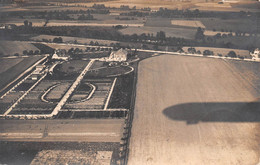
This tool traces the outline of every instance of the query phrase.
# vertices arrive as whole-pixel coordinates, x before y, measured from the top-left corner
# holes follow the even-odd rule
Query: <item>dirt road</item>
[[[161,56],[145,60],[140,63],[138,74],[137,92],[135,110],[131,137],[130,142],[129,165],[172,164],[176,164],[180,165],[185,164],[199,165],[203,164],[207,165],[211,164],[232,165],[251,165],[259,163],[259,147],[260,125],[259,102],[255,102],[260,95],[255,90],[250,83],[239,74],[224,60],[199,57]]]

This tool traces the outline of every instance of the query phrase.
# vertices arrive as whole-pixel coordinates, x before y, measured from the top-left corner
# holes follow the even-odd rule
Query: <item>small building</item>
[[[121,48],[122,49],[120,49],[117,51],[112,51],[109,57],[104,60],[108,61],[112,61],[110,62],[115,61],[120,62],[127,61],[127,53],[128,55],[127,51]]]
[[[255,49],[253,53],[250,53],[250,55],[251,55],[253,60],[260,61],[260,51],[257,47],[257,49]]]
[[[59,60],[66,61],[70,58],[69,57],[67,54],[65,49],[57,49],[59,50],[55,50],[54,54],[52,56],[53,61],[54,60]]]
[[[37,65],[35,70],[33,72],[31,78],[33,80],[38,80],[38,76],[39,77],[44,73],[44,69],[47,67],[44,65]]]

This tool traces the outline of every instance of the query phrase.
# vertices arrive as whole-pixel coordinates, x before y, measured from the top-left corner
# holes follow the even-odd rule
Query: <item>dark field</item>
[[[112,162],[113,165],[118,158],[119,160],[119,154],[118,156],[120,144],[119,143],[103,142],[97,143],[99,142],[9,142],[1,141],[0,144],[0,164],[10,164],[29,165],[36,155],[39,152],[43,150],[49,150],[53,151],[58,150],[78,150],[86,152],[91,151],[91,152],[104,151],[113,151],[111,163]]]
[[[41,56],[31,56],[33,57],[24,58],[21,62],[17,64],[13,67],[9,69],[4,72],[0,73],[0,89],[2,89],[4,87],[18,76],[22,73],[28,68],[40,59],[43,57]],[[4,65],[6,64],[1,64]]]

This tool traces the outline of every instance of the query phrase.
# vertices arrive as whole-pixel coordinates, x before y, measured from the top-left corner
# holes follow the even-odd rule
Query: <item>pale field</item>
[[[217,57],[218,53],[223,55],[223,56],[227,55],[230,51],[234,51],[237,55],[249,57],[251,57],[248,50],[233,49],[223,48],[206,47],[205,47],[193,47],[197,50],[196,51],[200,50],[202,54],[204,50],[208,50],[213,51],[214,55],[216,55]],[[188,48],[191,48],[189,47],[183,47],[183,50],[186,52],[188,52]]]
[[[171,24],[174,25],[180,26],[193,27],[197,28],[198,27],[205,28],[205,26],[200,22],[202,21],[188,20],[171,20]]]
[[[251,1],[243,2],[238,2],[240,1],[234,2],[226,2],[223,4],[218,4],[218,0],[211,2],[207,2],[199,0],[192,1],[188,2],[182,2],[174,0],[166,0],[164,1],[158,0],[117,0],[115,1],[100,2],[82,3],[63,3],[64,5],[73,6],[79,5],[89,7],[93,6],[93,4],[104,4],[109,7],[119,7],[122,5],[127,5],[132,8],[132,7],[136,6],[137,10],[138,9],[146,7],[149,7],[154,10],[158,10],[161,6],[162,8],[175,9],[197,9],[201,10],[218,11],[242,11],[240,10],[249,11],[257,11],[257,9],[252,9],[252,7],[247,6],[247,4],[251,5],[252,4],[257,4],[257,2],[249,2]],[[242,5],[239,4],[244,4]]]
[[[160,7],[172,9],[177,9],[175,8],[182,9],[187,9],[194,6],[194,3],[188,2],[167,1],[149,0],[148,1],[144,0],[118,0],[116,1],[99,2],[83,3],[75,3],[71,4],[65,3],[64,4],[73,6],[78,5],[80,5],[90,7],[94,5],[95,4],[104,4],[109,7],[115,7],[119,8],[122,5],[127,5],[132,8],[132,7],[136,6],[138,9],[146,7],[150,7],[150,8],[155,10],[160,8]]]
[[[86,46],[84,45],[73,45],[63,44],[49,43],[44,44],[54,49],[61,49],[70,50],[68,49],[75,48],[73,49],[78,48],[84,50],[86,49]]]
[[[57,119],[53,120],[29,120],[25,121],[21,120],[0,120],[0,140],[19,141],[74,141],[81,142],[79,141],[90,142],[120,142],[123,132],[124,119],[95,119],[75,120],[71,119],[61,120]],[[43,136],[44,130],[48,132],[48,136]]]
[[[1,53],[5,55],[14,55],[15,53],[19,53],[21,56],[24,50],[30,51],[31,50],[36,51],[34,50],[39,50],[39,49],[35,47],[35,46],[31,44],[26,42],[14,41],[0,41],[0,53]]]
[[[24,25],[24,21],[25,19],[3,19],[4,20],[0,20],[0,23],[9,24],[13,24],[17,26],[21,26]],[[27,19],[25,20],[29,20],[27,21],[32,22],[32,25],[35,26],[43,26],[45,24],[45,20],[43,19]]]
[[[49,40],[50,38],[51,42],[55,37],[62,37],[63,41],[63,42],[74,43],[75,39],[78,43],[84,44],[87,43],[88,45],[91,41],[96,42],[96,41],[100,44],[105,45],[109,45],[111,43],[116,43],[116,41],[108,40],[92,39],[87,38],[73,37],[61,36],[45,35],[39,35],[37,36],[29,38],[35,41],[38,40],[46,39]]]
[[[258,9],[255,9],[250,6],[246,6],[247,4],[250,5],[258,5],[258,2],[254,2],[250,1],[244,2],[235,1],[231,2],[224,2],[224,4],[218,4],[218,0],[217,2],[202,2],[196,3],[195,2],[194,7],[190,8],[193,9],[198,9],[202,11],[204,10],[205,11],[229,11],[238,12],[243,10],[244,11],[258,12]]]
[[[225,32],[217,31],[205,30],[204,33],[204,35],[210,36],[214,36],[219,33],[222,35],[225,34],[227,35],[231,33],[229,32]],[[245,36],[249,37],[251,35],[249,33],[245,33]],[[234,36],[237,34],[234,32],[232,32],[232,35]],[[258,38],[260,35],[260,34],[257,34]]]
[[[146,165],[174,164],[179,165],[185,164],[200,165],[214,165],[218,164],[229,165],[251,165],[259,163],[259,129],[260,125],[257,121],[243,120],[244,111],[241,115],[242,119],[230,115],[230,108],[234,111],[249,102],[255,101],[260,95],[254,88],[252,84],[245,80],[236,70],[223,60],[198,57],[169,56],[168,55],[148,59],[141,62],[138,71],[138,76],[136,102],[130,141],[129,165],[135,165],[139,164]],[[189,120],[196,120],[199,115],[202,119],[211,116],[212,120],[199,120],[191,124]],[[259,112],[249,111],[255,116],[259,116]],[[216,105],[208,109],[206,103]]]
[[[133,27],[140,27],[144,26],[143,22],[136,20],[125,21],[113,20],[104,20],[100,21],[96,20],[87,20],[83,21],[73,20],[49,20],[48,24],[45,26],[95,26],[110,27],[119,25]],[[24,19],[14,19],[10,20],[4,20],[0,21],[0,23],[9,24],[15,24],[16,26],[20,26],[24,25]],[[40,27],[44,25],[45,24],[45,20],[41,19],[26,19],[30,22],[32,22],[33,26],[37,26]]]
[[[195,35],[196,31],[196,28],[195,30],[191,29],[180,28],[166,27],[151,27],[146,26],[142,27],[130,27],[123,29],[122,29],[119,31],[123,34],[130,34],[128,35],[137,34],[139,35],[143,33],[149,34],[148,33],[155,35],[153,36],[156,36],[157,32],[162,31],[164,31],[167,37],[177,37],[189,39],[193,39]]]

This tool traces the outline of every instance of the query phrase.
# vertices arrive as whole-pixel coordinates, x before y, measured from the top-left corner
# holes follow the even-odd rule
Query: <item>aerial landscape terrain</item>
[[[0,0],[0,164],[21,165],[65,164],[70,165],[80,164],[97,165],[169,165],[173,164],[218,165],[260,165],[260,20],[260,2],[252,0],[227,1],[223,0],[192,0],[186,1],[164,0],[13,0]]]

